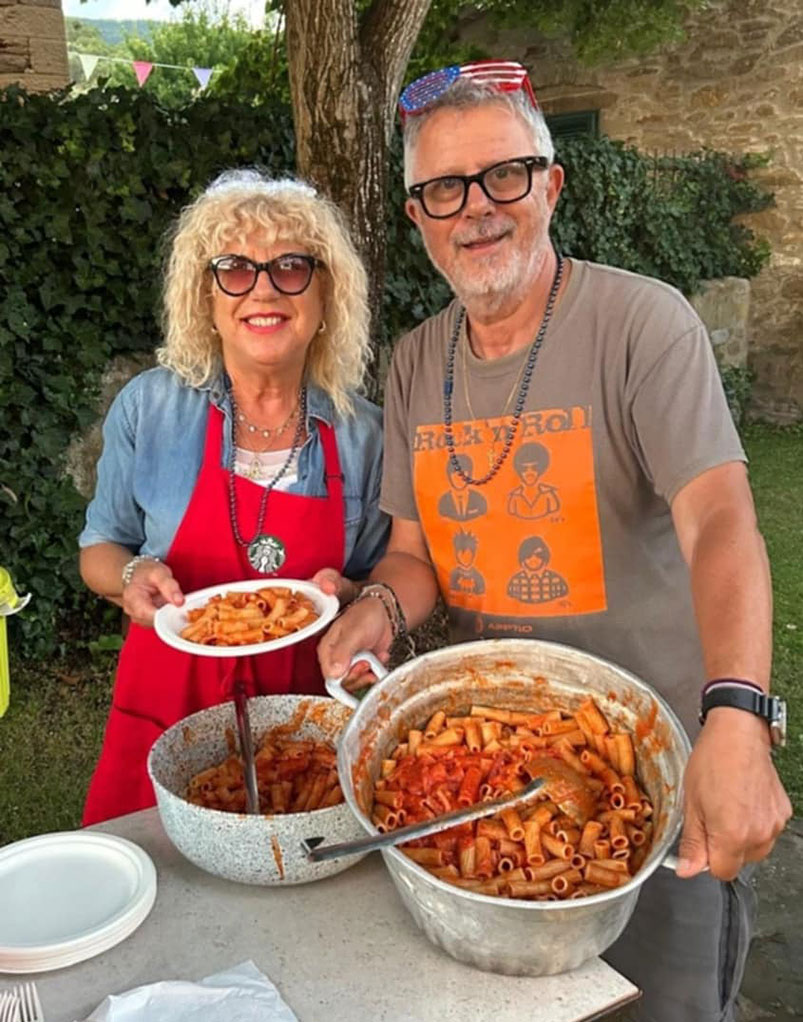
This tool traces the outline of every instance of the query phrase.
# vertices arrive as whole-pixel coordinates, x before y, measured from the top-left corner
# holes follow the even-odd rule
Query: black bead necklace
[[[264,488],[257,517],[256,530],[251,540],[244,539],[240,532],[237,519],[235,480],[235,460],[236,448],[235,425],[237,421],[237,408],[231,385],[228,392],[231,405],[232,417],[230,453],[228,468],[228,489],[230,518],[234,537],[238,545],[247,548],[249,561],[254,569],[266,574],[277,571],[285,561],[287,555],[284,543],[278,537],[262,533],[264,520],[269,494],[287,472],[299,447],[306,421],[307,393],[305,386],[300,392],[298,408],[298,419],[290,450],[286,459],[277,473]]]
[[[451,469],[467,484],[478,486],[486,484],[498,473],[509,453],[516,435],[539,352],[544,340],[562,278],[564,265],[562,257],[558,254],[556,268],[540,327],[531,346],[524,370],[512,416],[513,421],[506,429],[505,443],[499,456],[486,474],[479,478],[473,478],[464,472],[458,460],[454,441],[452,400],[454,385],[456,347],[462,325],[465,319],[466,310],[462,306],[458,313],[447,351],[446,370],[444,381],[444,428]]]

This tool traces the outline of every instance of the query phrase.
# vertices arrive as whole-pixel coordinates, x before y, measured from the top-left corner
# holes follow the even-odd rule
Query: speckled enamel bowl
[[[166,731],[154,744],[148,757],[148,769],[156,794],[159,812],[166,832],[179,851],[201,869],[228,880],[258,885],[289,885],[309,882],[340,872],[359,861],[360,855],[314,863],[309,861],[301,848],[301,839],[323,835],[327,844],[346,841],[363,836],[362,828],[346,803],[309,812],[261,816],[217,811],[192,804],[183,798],[191,777],[228,757],[227,730],[236,734],[234,703],[228,702],[188,716]],[[293,722],[293,733],[299,737],[336,742],[352,711],[329,698],[297,695],[253,697],[248,704],[252,729],[257,745],[264,732],[278,725]]]

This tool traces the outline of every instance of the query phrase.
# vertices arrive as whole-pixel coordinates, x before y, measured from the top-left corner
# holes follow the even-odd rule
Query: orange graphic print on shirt
[[[578,406],[524,413],[512,449],[498,473],[482,486],[467,483],[458,468],[469,477],[482,478],[503,448],[511,417],[455,423],[455,465],[448,453],[443,425],[422,425],[417,428],[413,447],[415,495],[421,522],[444,596],[452,607],[509,618],[585,614],[606,610],[604,573],[595,486],[590,406]]]

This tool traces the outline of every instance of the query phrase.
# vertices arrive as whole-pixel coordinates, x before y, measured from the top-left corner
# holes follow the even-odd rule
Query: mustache
[[[492,220],[473,225],[460,232],[456,232],[452,237],[454,244],[465,245],[498,238],[515,228],[515,221],[512,217],[502,214]]]

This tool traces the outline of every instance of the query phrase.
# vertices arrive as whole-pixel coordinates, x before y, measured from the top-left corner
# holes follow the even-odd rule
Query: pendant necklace
[[[469,347],[468,330],[466,330],[465,340],[462,346],[462,369],[464,400],[471,420],[475,422],[478,418],[474,411],[470,399],[468,381],[468,364],[467,351]],[[502,419],[506,416],[515,392],[519,383],[526,359],[523,359],[514,379],[513,383],[499,418]],[[488,467],[492,468],[497,455],[496,446],[497,437],[493,435],[491,441],[491,448],[487,451]],[[487,428],[491,429],[487,416],[483,417]]]
[[[447,350],[443,395],[443,405],[444,431],[451,469],[468,485],[480,486],[490,481],[498,472],[508,456],[517,432],[538,355],[544,340],[562,278],[564,265],[562,257],[558,254],[555,272],[540,326],[531,346],[524,368],[510,425],[505,427],[506,437],[501,453],[490,465],[488,472],[483,477],[475,478],[464,472],[457,457],[454,438],[452,397],[454,388],[454,374],[457,343],[466,313],[464,306],[459,310]]]
[[[262,531],[269,494],[286,473],[294,458],[300,444],[306,420],[307,395],[306,388],[302,388],[299,399],[298,410],[298,419],[291,446],[287,457],[275,476],[264,488],[257,517],[256,531],[249,541],[241,535],[237,520],[235,476],[235,454],[236,450],[235,423],[239,421],[237,408],[232,389],[228,388],[232,412],[231,445],[228,472],[229,512],[234,537],[239,546],[246,547],[249,562],[254,569],[263,574],[273,574],[283,565],[287,556],[285,544],[279,537]]]

